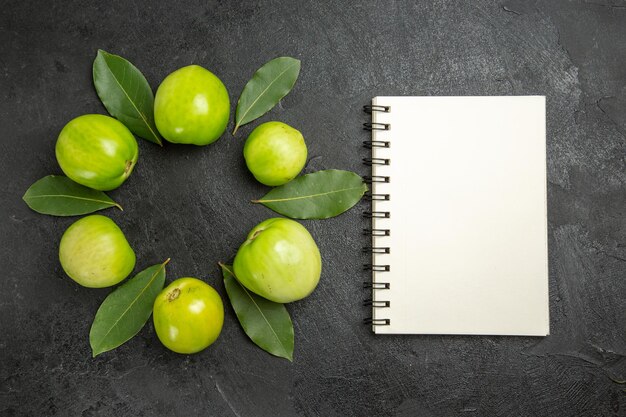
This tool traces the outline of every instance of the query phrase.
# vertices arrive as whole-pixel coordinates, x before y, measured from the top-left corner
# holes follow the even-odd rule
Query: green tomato
[[[292,302],[308,296],[318,284],[321,272],[321,258],[319,250],[311,235],[302,225],[295,221],[283,218],[272,218],[264,221],[251,230],[246,240],[239,249],[234,261],[234,271],[239,282],[251,291],[267,299],[280,303]]]
[[[88,114],[77,117],[66,124],[59,135],[56,145],[56,158],[63,172],[70,178],[76,182],[94,189],[105,191],[117,188],[129,177],[137,161],[138,155],[138,146],[136,140],[130,131],[120,122],[112,117],[96,114]]]
[[[155,96],[154,109],[155,122],[158,130],[165,139],[173,143],[201,145],[206,145],[215,141],[223,134],[229,121],[230,109],[230,102],[226,88],[219,78],[209,71],[197,65],[191,65],[179,69],[168,75],[159,86]]]
[[[290,181],[298,175],[305,165],[307,157],[307,148],[302,134],[297,130],[284,123],[273,121],[261,124],[251,132],[246,141],[243,152],[247,167],[258,181],[266,185],[273,186],[281,185]]]
[[[169,349],[180,354],[189,354],[199,352],[213,343],[218,337],[222,329],[224,317],[224,310],[221,298],[215,289],[197,278],[185,277],[176,280],[166,287],[156,298],[153,310],[153,320],[158,339]]]
[[[128,276],[134,268],[136,259],[135,254],[119,227],[110,218],[99,215],[90,215],[75,222],[66,230],[61,239],[59,250],[59,259],[62,267],[68,276],[82,286],[93,288],[100,288],[107,287],[117,284]]]

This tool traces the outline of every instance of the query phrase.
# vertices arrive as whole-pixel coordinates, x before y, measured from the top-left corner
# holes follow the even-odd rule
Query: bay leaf
[[[98,95],[109,113],[123,123],[132,132],[138,136],[154,143],[162,145],[162,139],[155,125],[153,112],[154,106],[154,94],[145,77],[132,63],[117,55],[110,54],[103,50],[99,50],[93,64],[93,80]]]
[[[294,339],[294,331],[291,319],[284,305],[263,298],[249,291],[237,281],[232,266],[219,263],[222,269],[225,288],[232,306],[243,329],[250,339],[258,346],[272,355],[293,361]]]
[[[284,97],[291,91],[298,77],[301,64],[299,60],[289,57],[278,57],[268,62],[258,69],[245,86],[239,98],[236,110],[234,135],[240,126],[244,125],[256,119],[269,111]]]
[[[94,190],[79,184],[64,176],[49,175],[40,179],[30,186],[22,198],[30,208],[39,213],[60,216],[70,216],[86,214],[114,206],[122,210],[122,207],[101,191]]]
[[[116,348],[129,340],[141,330],[151,315],[155,299],[164,286],[165,278],[165,267],[169,259],[161,264],[154,265],[140,272],[110,293],[103,302],[97,312],[90,330],[90,343],[94,357],[102,353]]]
[[[362,178],[355,173],[343,170],[323,170],[298,177],[284,185],[274,188],[259,200],[253,200],[253,203],[259,203],[284,216],[296,219],[324,219],[336,216],[348,210],[357,203],[368,189]]]

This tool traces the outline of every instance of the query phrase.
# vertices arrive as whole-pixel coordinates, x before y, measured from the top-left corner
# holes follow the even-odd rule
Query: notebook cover
[[[546,179],[545,96],[519,96],[514,97],[377,97],[372,100],[373,105],[389,106],[389,112],[372,112],[372,122],[389,124],[389,130],[373,130],[372,140],[390,142],[390,148],[372,148],[372,157],[388,159],[390,165],[373,165],[371,175],[389,178],[389,183],[372,183],[372,193],[389,194],[389,201],[373,201],[373,210],[389,213],[389,218],[373,219],[373,228],[390,230],[390,236],[373,237],[373,247],[390,247],[389,254],[373,254],[373,265],[389,265],[389,272],[373,272],[373,282],[389,282],[389,289],[373,290],[373,301],[390,301],[387,308],[373,308],[373,319],[389,319],[389,325],[372,326],[376,333],[457,334],[480,335],[547,335],[549,330]]]

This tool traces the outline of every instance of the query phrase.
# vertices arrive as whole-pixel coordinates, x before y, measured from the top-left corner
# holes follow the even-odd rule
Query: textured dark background
[[[626,415],[626,385],[616,382],[626,378],[626,174],[626,3],[622,1],[522,1],[336,2],[183,2],[41,1],[3,1],[0,10],[0,164],[3,183],[0,204],[0,416],[192,416],[196,415],[237,416],[622,416]],[[233,104],[254,70],[273,57],[287,54],[302,59],[302,72],[294,91],[263,120],[279,119],[303,131],[311,157],[307,171],[338,167],[365,173],[361,108],[374,95],[547,95],[551,336],[545,338],[418,336],[375,336],[360,321],[369,312],[361,304],[365,275],[361,270],[365,202],[335,220],[304,222],[320,245],[324,264],[322,281],[312,297],[289,306],[297,335],[294,363],[272,357],[249,342],[228,306],[223,334],[215,345],[198,355],[184,356],[167,351],[156,338],[150,322],[137,337],[115,351],[91,359],[87,334],[95,311],[109,291],[81,288],[63,274],[56,257],[61,232],[75,219],[43,216],[30,211],[20,198],[29,185],[44,175],[61,172],[53,155],[56,136],[66,122],[83,113],[104,113],[91,82],[91,65],[98,47],[122,55],[138,65],[154,88],[170,71],[194,63],[211,69],[227,84]],[[140,160],[130,180],[111,194],[126,210],[104,212],[120,225],[137,252],[139,269],[171,257],[167,281],[186,275],[201,277],[225,295],[217,262],[230,260],[249,229],[273,213],[248,201],[267,191],[245,170],[241,146],[254,124],[245,127],[235,140],[228,134],[210,147],[158,146],[140,140]]]

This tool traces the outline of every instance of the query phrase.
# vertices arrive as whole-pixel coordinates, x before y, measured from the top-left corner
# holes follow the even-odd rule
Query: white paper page
[[[390,142],[390,148],[373,148],[373,157],[390,159],[390,166],[373,166],[373,175],[388,176],[391,182],[371,184],[373,193],[390,194],[390,201],[374,201],[374,210],[391,212],[389,219],[374,219],[373,228],[390,230],[390,237],[373,237],[373,247],[390,247],[390,254],[373,255],[373,264],[390,266],[390,271],[374,273],[373,282],[389,282],[391,288],[374,291],[374,300],[390,302],[390,308],[373,308],[374,319],[390,319],[390,326],[372,326],[376,333],[516,335],[547,335],[549,331],[545,130],[545,96],[521,97],[376,97],[371,104],[390,106],[390,113],[373,112],[372,121],[390,124],[390,131],[373,131],[373,140]]]

